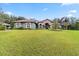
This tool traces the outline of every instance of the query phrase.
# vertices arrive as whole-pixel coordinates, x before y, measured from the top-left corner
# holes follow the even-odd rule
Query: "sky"
[[[71,16],[75,17],[79,17],[79,4],[65,3],[0,3],[0,8],[2,8],[5,13],[11,15],[22,16],[26,18],[34,18],[38,20],[48,19],[47,18],[49,19],[58,18],[60,18],[65,16],[69,17],[73,17]]]

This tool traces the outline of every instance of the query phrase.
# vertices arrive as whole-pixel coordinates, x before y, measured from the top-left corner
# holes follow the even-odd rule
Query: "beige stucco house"
[[[28,19],[30,20],[18,20],[13,23],[15,23],[14,26],[16,28],[21,28],[19,27],[25,28],[38,29],[47,29],[52,27],[53,21],[52,21],[48,19],[47,19],[40,21],[32,20]]]

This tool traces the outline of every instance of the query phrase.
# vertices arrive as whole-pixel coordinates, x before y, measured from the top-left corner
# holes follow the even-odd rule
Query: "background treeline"
[[[3,23],[10,24],[11,29],[10,27],[11,30],[14,26],[14,21],[19,20],[25,20],[25,18],[21,16],[10,15],[5,13],[2,9],[1,7],[0,10],[0,27],[4,27],[1,25]]]
[[[63,17],[61,18],[57,18],[53,19],[53,29],[59,29],[72,30],[79,30],[79,18],[73,17]]]

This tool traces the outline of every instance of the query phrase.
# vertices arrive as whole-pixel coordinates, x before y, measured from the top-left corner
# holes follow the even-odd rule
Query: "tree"
[[[9,20],[5,21],[8,23],[9,23],[11,28],[14,28],[14,21],[18,20],[17,19],[17,17],[13,15],[10,15]]]
[[[79,30],[79,20],[77,20],[76,23],[76,29]]]
[[[16,19],[19,20],[25,20],[27,18],[25,18],[21,16],[20,16]]]
[[[6,15],[2,9],[0,9],[0,20],[1,22],[5,22],[6,20],[10,20],[10,17],[7,13]]]
[[[53,21],[53,28],[54,30],[59,29],[59,19],[55,18]]]
[[[12,21],[14,21],[18,18],[16,16],[5,14],[5,13],[1,8],[0,10],[0,22],[1,22],[5,23],[10,24],[11,28],[15,27],[14,26],[14,22]]]
[[[9,15],[4,12],[2,8],[0,8],[0,22],[4,22],[5,23],[10,24],[11,28],[15,27],[14,26],[14,21],[19,20],[23,20],[27,19],[21,16],[17,17],[12,15]]]
[[[66,17],[63,23],[64,23],[64,29],[67,30],[69,25],[69,18]]]
[[[71,30],[76,29],[76,22],[77,18],[73,17],[68,18],[70,19],[71,28],[69,29],[73,29]]]

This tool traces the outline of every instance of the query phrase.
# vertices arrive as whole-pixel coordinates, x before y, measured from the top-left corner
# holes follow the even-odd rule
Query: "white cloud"
[[[75,4],[73,3],[61,3],[61,6],[65,6]]]
[[[6,4],[11,4],[9,3],[3,3]]]
[[[6,13],[4,14],[12,15],[14,13],[7,11],[3,13]]]
[[[43,11],[47,11],[49,9],[47,8],[43,8]]]
[[[69,13],[77,13],[77,10],[70,10]]]
[[[69,11],[67,16],[70,17],[76,16],[75,15],[77,12],[77,10],[73,10],[75,9]]]
[[[67,17],[73,17],[75,15],[71,14],[68,14]]]

